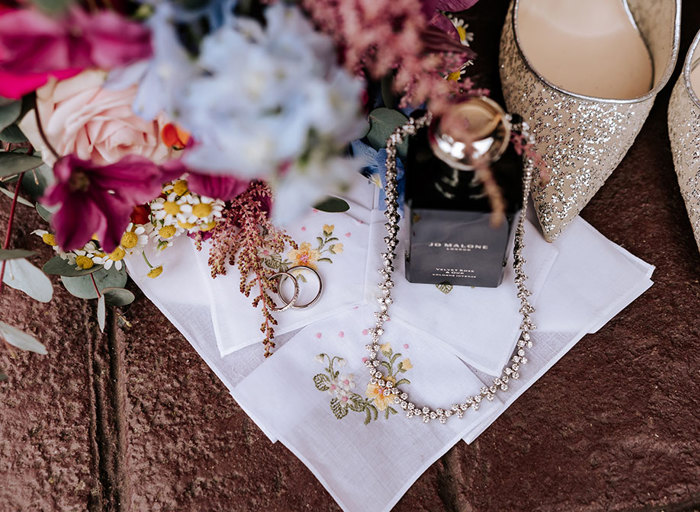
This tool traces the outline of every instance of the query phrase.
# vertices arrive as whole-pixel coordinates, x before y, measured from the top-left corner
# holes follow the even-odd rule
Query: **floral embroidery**
[[[310,242],[304,242],[300,244],[297,249],[293,249],[289,251],[284,259],[278,254],[262,253],[263,259],[268,267],[277,271],[287,271],[289,268],[300,265],[310,267],[316,269],[319,262],[333,263],[332,256],[343,253],[343,245],[333,233],[335,226],[326,224],[323,228],[322,236],[317,236],[316,239],[317,244],[314,248]],[[305,280],[302,274],[299,279]]]
[[[315,357],[319,363],[328,365],[323,373],[319,373],[312,378],[318,391],[327,392],[332,396],[329,407],[337,419],[343,419],[350,411],[365,414],[364,424],[368,425],[372,421],[377,420],[381,411],[387,420],[390,415],[398,413],[392,405],[394,399],[389,387],[370,383],[365,392],[366,398],[352,391],[356,386],[354,374],[342,374],[335,367],[341,368],[345,366],[346,360],[340,357],[321,353]],[[409,358],[401,359],[402,353],[394,353],[389,343],[384,343],[380,349],[387,360],[380,363],[389,371],[385,381],[391,382],[393,386],[411,383],[407,378],[398,378],[399,374],[404,373],[413,367]]]

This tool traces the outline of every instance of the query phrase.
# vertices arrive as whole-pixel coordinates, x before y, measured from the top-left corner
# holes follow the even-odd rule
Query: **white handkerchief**
[[[483,401],[479,412],[468,411],[462,420],[454,418],[444,425],[434,421],[426,426],[420,418],[406,418],[403,410],[380,392],[380,388],[370,384],[362,360],[366,353],[364,345],[369,338],[362,326],[372,324],[373,308],[361,307],[312,325],[302,330],[236,387],[235,394],[240,403],[259,420],[308,466],[344,510],[361,512],[389,510],[418,477],[468,431],[482,413],[488,413],[498,402]],[[386,323],[382,349],[390,365],[385,371],[411,392],[411,399],[448,408],[468,394],[478,393],[483,384],[456,356],[445,350],[432,338],[399,321]]]
[[[445,342],[446,347],[470,365],[492,375],[498,374],[512,353],[516,343],[522,319],[512,265],[512,249],[508,251],[509,259],[502,284],[496,288],[482,288],[459,286],[446,289],[435,285],[410,283],[406,280],[404,255],[407,245],[408,229],[404,228],[399,231],[400,242],[396,250],[395,271],[392,278],[395,284],[392,292],[393,304],[391,310],[392,318],[397,317]],[[527,284],[533,295],[530,299],[531,304],[537,305],[538,295],[557,255],[557,248],[545,241],[534,226],[526,220],[524,257],[526,261]],[[383,212],[374,211],[370,234],[370,245],[368,263],[367,301],[376,302],[377,285],[381,276],[372,270],[381,268],[380,253],[386,251],[383,239],[386,235]]]
[[[554,243],[559,250],[559,255],[543,288],[534,317],[537,328],[532,334],[533,347],[528,351],[528,364],[520,367],[519,371],[521,378],[517,381],[511,381],[509,392],[502,397],[505,403],[497,404],[497,412],[487,417],[472,431],[468,433],[464,440],[470,443],[487,428],[520,396],[570,350],[585,334],[596,331],[647,290],[653,283],[649,278],[654,270],[652,266],[605,238],[587,222],[578,216]]]
[[[318,271],[323,283],[323,292],[318,302],[311,307],[303,309],[290,309],[274,314],[278,324],[275,328],[275,334],[280,335],[303,327],[314,321],[322,319],[363,302],[369,228],[368,224],[359,219],[368,217],[361,206],[353,205],[349,213],[326,213],[314,210],[293,226],[288,227],[288,232],[299,245],[298,249],[291,249],[279,256],[286,267],[301,265],[312,266]],[[264,340],[260,329],[263,319],[260,310],[251,308],[252,296],[258,292],[256,286],[249,298],[240,293],[240,274],[236,266],[229,266],[227,275],[204,279],[203,283],[208,292],[212,308],[212,316],[217,343],[222,356]],[[300,281],[301,294],[300,301],[304,303],[314,296],[318,286],[314,276],[306,275],[307,282]],[[209,243],[205,243],[196,259],[202,273],[208,273]],[[293,291],[287,290],[287,297],[291,297]]]

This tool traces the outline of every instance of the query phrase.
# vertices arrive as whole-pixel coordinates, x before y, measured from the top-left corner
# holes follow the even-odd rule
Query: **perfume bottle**
[[[431,125],[420,130],[410,142],[406,164],[406,213],[410,226],[409,245],[406,255],[406,277],[410,282],[435,284],[497,287],[502,281],[508,259],[507,251],[515,218],[522,206],[522,160],[510,143],[510,119],[499,105],[489,98],[479,97],[453,107],[448,124],[446,117],[434,120]],[[488,165],[505,201],[505,213],[494,216],[483,183],[478,179],[476,166]]]

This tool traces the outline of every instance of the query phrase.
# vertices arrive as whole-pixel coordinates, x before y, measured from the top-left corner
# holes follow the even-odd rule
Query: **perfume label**
[[[490,213],[423,209],[414,209],[411,213],[411,225],[409,249],[406,256],[406,272],[409,282],[438,284],[447,282],[452,285],[461,285],[485,287],[497,287],[502,280],[507,259],[506,252],[511,232],[511,223],[504,216],[498,225],[493,225]]]

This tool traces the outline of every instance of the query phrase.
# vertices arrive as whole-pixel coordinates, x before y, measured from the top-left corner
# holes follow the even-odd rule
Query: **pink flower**
[[[118,246],[122,236],[129,223],[134,206],[150,201],[161,192],[161,173],[157,166],[147,159],[136,156],[128,156],[116,163],[104,166],[100,166],[72,155],[68,155],[59,159],[54,166],[56,182],[47,192],[43,199],[44,204],[61,206],[51,219],[58,245],[65,251],[80,248],[96,234],[106,252],[111,252]]]
[[[46,83],[50,76],[61,78],[77,73],[81,69],[91,67],[107,69],[124,65],[150,56],[152,52],[149,30],[141,24],[127,20],[113,11],[101,11],[89,14],[78,7],[73,7],[62,18],[54,19],[34,9],[18,9],[0,12],[0,95],[16,98]]]
[[[160,127],[165,124],[165,118],[146,121],[133,112],[131,106],[137,90],[137,85],[121,90],[102,89],[106,73],[98,70],[88,70],[60,82],[52,81],[37,90],[37,104],[43,129],[48,140],[60,155],[74,154],[79,158],[103,165],[116,162],[128,155],[140,155],[159,164],[171,157],[172,151],[160,140]],[[51,166],[55,158],[45,146],[37,128],[34,114],[29,114],[19,125],[35,148],[41,149],[44,160]]]

